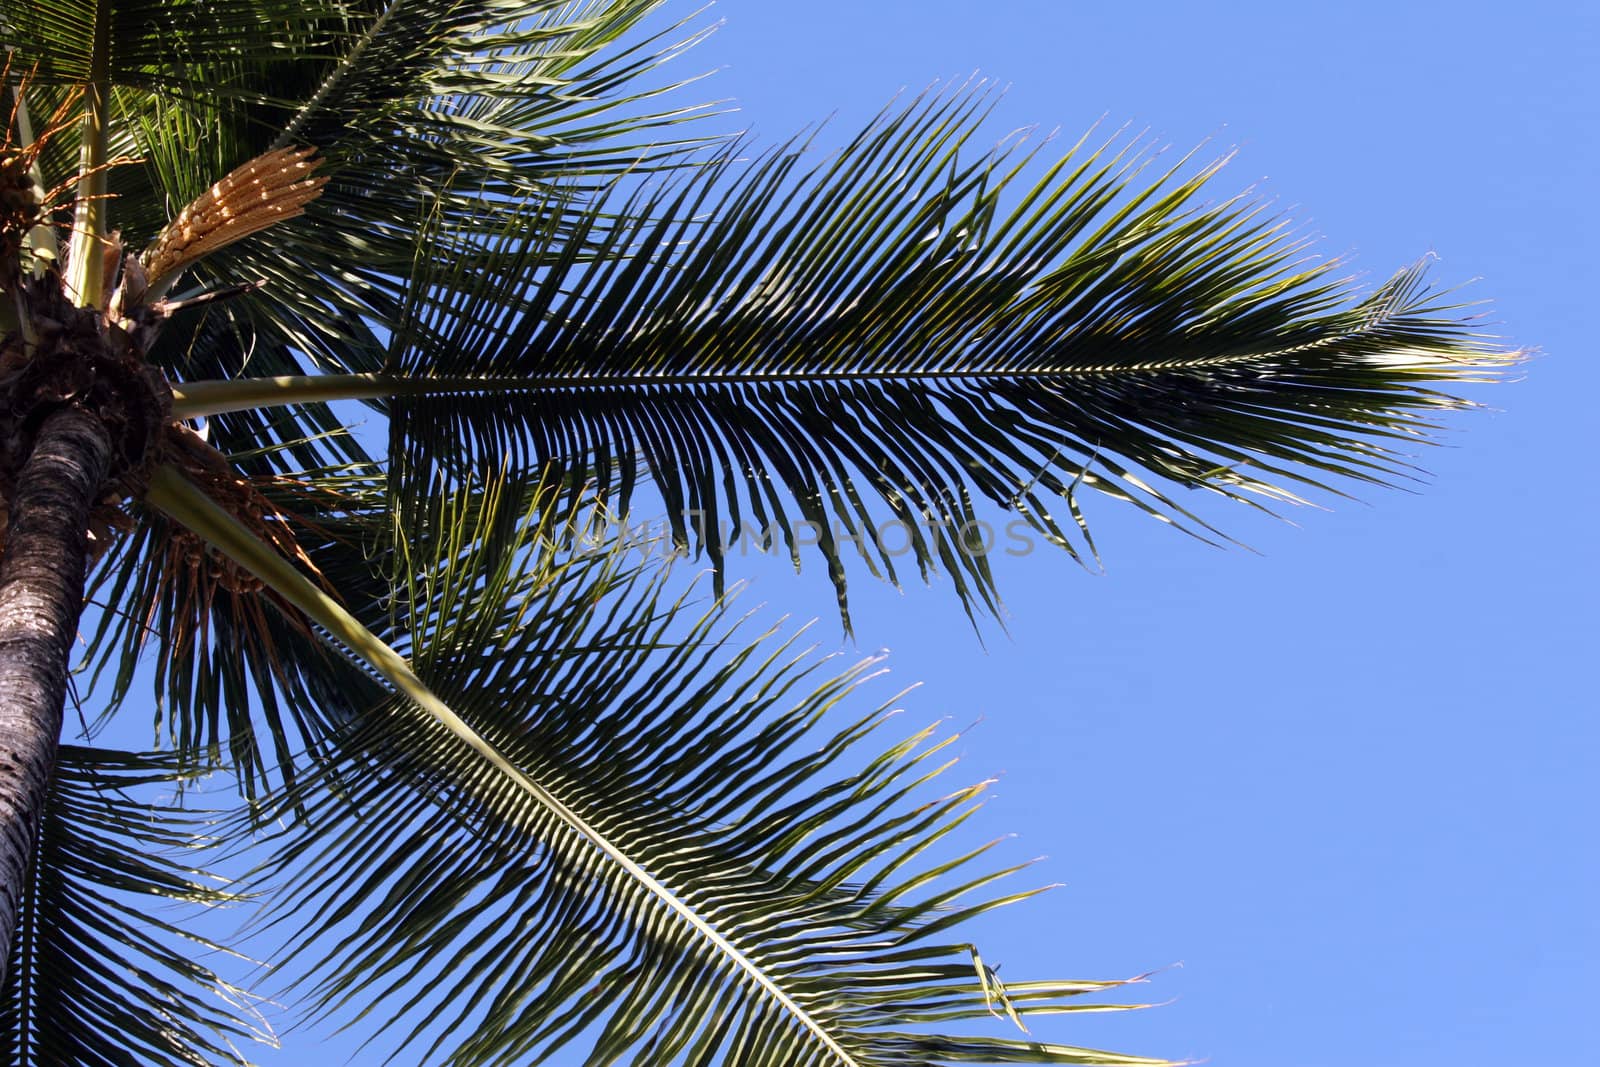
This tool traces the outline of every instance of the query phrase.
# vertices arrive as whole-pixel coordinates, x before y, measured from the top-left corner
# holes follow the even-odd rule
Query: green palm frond
[[[152,901],[186,907],[191,922],[206,909],[237,901],[221,881],[195,864],[216,848],[220,813],[185,809],[171,797],[193,773],[176,756],[63,746],[39,832],[32,873],[26,886],[0,1013],[0,1057],[15,1065],[83,1065],[89,1067],[246,1063],[240,1045],[273,1039],[248,994],[224,981],[212,968],[229,959],[227,951],[184,928],[179,914],[157,917]]]
[[[360,7],[333,0],[18,0],[8,4],[0,25],[34,79],[41,85],[78,85],[91,79],[96,24],[105,21],[115,45],[105,72],[115,87],[193,98],[261,92],[240,84],[236,76],[262,64],[285,61],[291,51],[311,62],[332,56],[337,38],[350,32],[344,21]]]
[[[1481,334],[1461,304],[1426,287],[1419,264],[1367,293],[1305,251],[1305,242],[1255,200],[1202,201],[1218,167],[1174,166],[1153,181],[1141,177],[1153,158],[1134,142],[1079,143],[1030,187],[1014,145],[976,158],[963,151],[983,112],[982,94],[954,93],[885,116],[837,156],[802,173],[803,145],[742,165],[731,159],[596,203],[577,236],[539,215],[537,201],[503,219],[499,238],[429,229],[431,254],[412,277],[384,370],[342,382],[353,396],[391,398],[391,465],[399,498],[421,491],[439,469],[557,466],[570,483],[593,475],[625,512],[631,484],[647,470],[662,492],[677,543],[704,549],[720,569],[723,538],[767,527],[798,561],[802,537],[816,542],[842,595],[848,556],[891,576],[903,541],[919,569],[945,568],[967,604],[994,605],[993,579],[972,535],[986,517],[977,500],[1012,511],[1075,556],[1091,555],[1084,490],[1116,497],[1208,540],[1224,536],[1184,490],[1200,489],[1259,507],[1413,476],[1412,450],[1431,435],[1437,414],[1467,405],[1438,386],[1486,379],[1516,359]]]
[[[890,714],[888,704],[840,726],[831,715],[870,673],[870,662],[830,678],[788,639],[740,637],[720,605],[686,625],[689,608],[606,550],[572,557],[550,546],[548,520],[524,525],[518,541],[479,550],[488,516],[449,509],[439,525],[459,530],[433,559],[413,559],[417,576],[401,616],[415,671],[498,754],[494,763],[404,701],[388,701],[361,714],[344,765],[319,764],[298,776],[300,821],[277,838],[278,899],[289,906],[274,924],[309,965],[311,1003],[323,1013],[374,1013],[432,1063],[540,1062],[570,1043],[592,1042],[591,1062],[808,1065],[1160,1062],[1044,1043],[1023,1032],[987,1037],[974,1020],[1112,1008],[1077,1000],[1116,982],[1000,982],[959,934],[962,922],[1030,892],[995,898],[984,891],[1004,874],[950,850],[945,838],[968,816],[983,786],[932,793],[946,745],[924,729],[868,759],[857,755]]]

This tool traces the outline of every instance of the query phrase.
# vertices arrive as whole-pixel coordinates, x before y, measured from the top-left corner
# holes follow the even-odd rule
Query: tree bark
[[[8,971],[9,953],[43,804],[56,761],[62,723],[69,657],[83,601],[89,514],[107,473],[113,447],[105,425],[94,415],[69,405],[47,415],[18,477],[0,573],[0,984]]]

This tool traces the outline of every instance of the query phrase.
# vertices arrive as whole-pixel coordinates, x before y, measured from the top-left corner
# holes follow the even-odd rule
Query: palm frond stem
[[[104,285],[104,267],[100,253],[104,239],[107,195],[107,165],[110,123],[110,62],[112,7],[110,0],[102,0],[95,8],[89,83],[85,87],[77,189],[72,237],[69,246],[67,289],[75,303],[82,307],[99,307],[102,298]]]
[[[380,372],[218,379],[172,384],[174,417],[195,418],[247,410],[344,400],[371,400],[403,397],[525,393],[571,389],[625,389],[734,385],[812,384],[822,381],[841,384],[922,381],[1062,380],[1190,370],[1246,364],[1304,352],[1313,345],[1303,344],[1289,348],[1161,360],[1067,366],[1023,365],[977,368],[948,368],[864,370],[818,370],[599,374],[502,377],[488,376],[422,377]],[[1481,377],[1468,373],[1478,365],[1463,359],[1453,381],[1493,381],[1493,368],[1484,365]],[[1314,343],[1323,347],[1335,346],[1337,338]]]

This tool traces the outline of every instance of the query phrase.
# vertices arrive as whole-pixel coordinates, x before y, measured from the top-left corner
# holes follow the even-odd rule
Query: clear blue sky
[[[1176,963],[1142,992],[1169,1005],[1144,1013],[1062,1020],[1038,1031],[1050,1039],[1243,1067],[1584,1063],[1591,1051],[1600,939],[1595,782],[1600,743],[1588,659],[1595,644],[1594,492],[1590,483],[1592,398],[1599,395],[1592,310],[1600,289],[1595,175],[1600,173],[1600,15],[1578,3],[1084,4],[1051,0],[723,1],[706,17],[727,21],[680,69],[727,68],[689,92],[737,98],[745,121],[768,143],[834,113],[824,144],[837,145],[900,90],[978,71],[1012,85],[992,127],[1059,126],[1069,142],[1098,119],[1144,127],[1176,147],[1239,145],[1243,153],[1215,185],[1219,195],[1257,184],[1377,278],[1431,250],[1441,284],[1472,280],[1510,341],[1543,349],[1520,382],[1478,392],[1499,410],[1454,418],[1449,444],[1423,457],[1434,478],[1418,495],[1373,490],[1331,512],[1298,511],[1299,529],[1233,513],[1230,528],[1260,551],[1215,551],[1108,503],[1091,513],[1108,572],[1092,576],[1052,552],[1001,563],[1011,631],[978,643],[948,589],[854,586],[859,649],[890,648],[897,681],[927,683],[906,705],[913,719],[984,720],[964,741],[966,777],[1004,776],[971,839],[1015,831],[1010,858],[1047,854],[1034,880],[1067,883],[1041,901],[997,915],[982,933],[985,954],[1007,976],[1122,977]],[[825,575],[751,564],[756,598],[800,616],[821,615],[824,642],[838,641]],[[304,1044],[268,1062],[307,1061]]]
[[[726,68],[703,89],[739,99],[743,120],[769,140],[836,112],[830,145],[868,119],[899,89],[980,71],[1012,86],[993,127],[1058,126],[1072,139],[1098,119],[1145,127],[1180,149],[1205,141],[1243,151],[1216,185],[1219,195],[1256,183],[1377,278],[1431,250],[1441,284],[1471,281],[1510,341],[1543,349],[1519,382],[1478,392],[1496,411],[1454,418],[1448,445],[1422,457],[1435,477],[1418,495],[1374,490],[1330,513],[1300,510],[1297,529],[1236,514],[1230,528],[1262,553],[1214,551],[1109,504],[1093,514],[1108,573],[1096,577],[1049,553],[1010,562],[1000,577],[1011,629],[980,649],[947,589],[893,591],[855,584],[860,647],[890,647],[898,680],[927,682],[907,703],[915,717],[985,718],[964,744],[971,775],[1005,775],[977,833],[1017,831],[1012,856],[1049,855],[1038,876],[1067,886],[995,920],[983,941],[1006,975],[1124,976],[1182,961],[1145,990],[1170,1006],[1134,1015],[1072,1019],[1043,1032],[1061,1040],[1244,1067],[1581,1063],[1590,1056],[1600,950],[1596,703],[1591,668],[1596,640],[1591,398],[1600,395],[1593,310],[1600,285],[1595,179],[1600,172],[1600,15],[1579,3],[1093,4],[1038,0],[896,2],[724,0],[711,13],[727,25],[685,62]],[[820,572],[792,578],[763,570],[754,594],[781,609],[828,616],[831,599]]]

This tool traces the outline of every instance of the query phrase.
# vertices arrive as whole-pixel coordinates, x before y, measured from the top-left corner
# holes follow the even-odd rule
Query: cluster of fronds
[[[1514,360],[1411,266],[1369,293],[1312,259],[1291,226],[1248,198],[1209,200],[1219,167],[1184,161],[1150,179],[1148,146],[1115,137],[1074,145],[1049,164],[1014,143],[972,152],[987,106],[982,88],[932,94],[886,112],[833,156],[798,141],[763,154],[698,134],[656,70],[699,35],[676,27],[627,43],[660,0],[26,0],[0,16],[45,126],[30,133],[14,107],[0,153],[0,259],[8,264],[0,388],[18,390],[51,300],[83,303],[58,317],[113,355],[54,360],[107,388],[140,386],[161,425],[97,517],[92,697],[109,710],[132,703],[148,655],[169,758],[69,752],[41,838],[0,1039],[19,1063],[180,1063],[226,1056],[257,1028],[231,985],[172,946],[185,930],[141,931],[96,885],[215,907],[232,899],[164,850],[212,837],[180,804],[116,805],[120,783],[179,787],[202,765],[230,771],[249,803],[225,828],[269,851],[252,884],[273,893],[263,950],[306,990],[311,1014],[360,1013],[430,1062],[534,1062],[586,1041],[594,1062],[869,1067],[906,1063],[1153,1063],[980,1025],[1092,1009],[1116,981],[1000,982],[958,925],[1029,890],[995,896],[984,850],[949,849],[982,787],[938,789],[940,742],[925,730],[868,754],[890,707],[844,714],[869,666],[831,677],[772,634],[744,638],[721,600],[726,538],[771,537],[799,560],[810,545],[844,599],[851,574],[945,573],[969,614],[999,610],[994,575],[970,530],[1009,513],[1073,557],[1092,560],[1088,499],[1110,496],[1207,540],[1225,537],[1198,497],[1266,507],[1410,476],[1411,452],[1461,400],[1443,387],[1492,377]],[[582,515],[624,513],[642,498],[665,506],[672,541],[710,557],[715,603],[694,611],[613,542],[587,553]],[[76,295],[51,271],[57,233],[105,268]],[[117,222],[71,234],[62,197],[76,190]],[[389,437],[356,433],[363,401]],[[56,288],[15,302],[24,274]],[[101,118],[71,126],[87,88]]]

